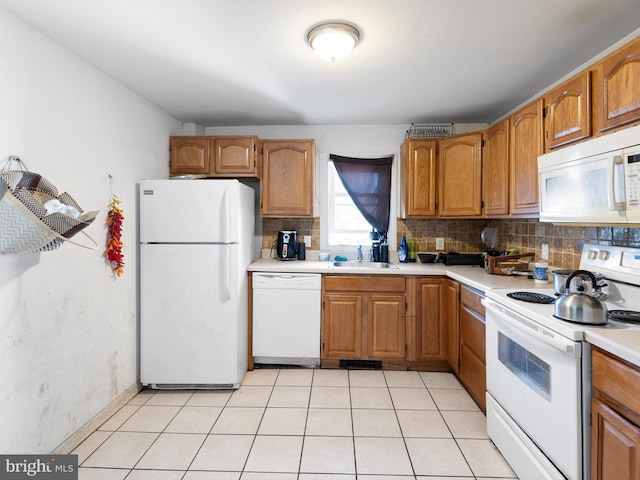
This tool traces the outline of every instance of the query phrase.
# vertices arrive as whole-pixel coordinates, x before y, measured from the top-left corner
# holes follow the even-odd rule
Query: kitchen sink
[[[330,264],[333,267],[353,268],[374,269],[383,269],[388,268],[395,269],[400,268],[392,263],[382,262],[363,261],[355,260],[351,260],[349,261],[335,261]]]

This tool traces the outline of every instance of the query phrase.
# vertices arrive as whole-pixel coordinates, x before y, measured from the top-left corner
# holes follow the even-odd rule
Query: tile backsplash
[[[445,238],[445,251],[468,252],[478,252],[487,248],[479,238],[484,227],[497,227],[499,234],[499,250],[515,248],[521,253],[534,252],[537,258],[541,258],[541,243],[549,243],[550,263],[554,266],[565,268],[578,268],[583,245],[587,243],[627,246],[640,248],[640,227],[572,226],[556,225],[540,222],[536,219],[427,219],[423,220],[405,219],[397,219],[398,244],[401,236],[405,235],[409,239],[417,239],[418,251],[436,252],[435,243],[436,236]],[[278,231],[284,229],[294,229],[298,231],[302,242],[302,235],[311,235],[312,239],[311,249],[320,251],[320,219],[265,219],[263,225],[262,248],[272,248],[277,237]]]
[[[640,228],[600,226],[570,226],[549,224],[540,222],[536,219],[456,220],[435,219],[431,220],[398,220],[398,237],[405,235],[418,241],[419,251],[435,251],[435,237],[445,237],[445,251],[476,252],[487,249],[480,239],[481,232],[485,226],[498,228],[499,250],[515,248],[521,253],[535,252],[536,259],[541,258],[541,243],[549,244],[549,262],[556,267],[578,269],[583,246],[586,243],[627,246],[640,248]]]
[[[302,243],[304,235],[311,235],[312,239],[311,250],[320,250],[320,218],[314,218],[264,218],[262,221],[262,248],[265,249],[275,248],[275,244],[279,230],[298,230],[298,241]]]

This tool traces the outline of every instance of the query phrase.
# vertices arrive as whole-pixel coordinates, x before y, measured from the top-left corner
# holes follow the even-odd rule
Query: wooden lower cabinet
[[[459,308],[460,284],[454,280],[447,279],[445,285],[443,314],[445,322],[447,352],[446,356],[448,365],[454,373],[459,374],[459,344],[460,340],[459,333]]]
[[[408,358],[411,369],[438,371],[448,371],[447,358],[447,349],[445,325],[445,318],[443,314],[446,279],[441,277],[424,277],[407,280],[413,282],[408,288],[410,300],[414,307],[409,309],[410,317],[408,332]],[[414,313],[415,317],[410,315]]]
[[[591,480],[640,480],[640,369],[598,349],[592,351],[592,389],[593,387],[591,422],[592,427],[591,476]]]
[[[482,293],[463,284],[460,288],[459,331],[459,370],[458,375],[460,380],[483,411],[486,411],[486,375],[485,322],[485,308],[480,302],[483,297]]]
[[[640,428],[619,414],[606,403],[595,398],[592,402],[592,448],[593,452],[592,465],[592,480],[637,480],[640,476]]]
[[[485,360],[485,310],[481,303],[482,292],[445,277],[430,276],[346,275],[324,275],[323,280],[321,367],[338,368],[344,360],[347,366],[371,366],[370,361],[383,362],[374,366],[389,369],[405,369],[429,371],[453,371],[480,407],[485,410],[486,373]],[[361,364],[352,361],[366,362]]]
[[[367,354],[368,358],[385,359],[404,359],[406,350],[406,327],[405,320],[406,302],[404,294],[391,295],[387,294],[370,294],[365,296],[367,307],[366,323],[367,327]]]
[[[361,358],[362,354],[362,308],[363,300],[361,295],[332,293],[324,295],[323,306],[322,351],[323,357],[338,358]]]
[[[370,276],[328,275],[323,278],[323,303],[321,360],[323,367],[339,366],[341,360],[380,360],[386,368],[406,368],[406,313],[405,278],[401,276]]]

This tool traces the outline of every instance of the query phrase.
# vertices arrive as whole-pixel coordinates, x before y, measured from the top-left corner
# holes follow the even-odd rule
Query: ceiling
[[[195,122],[204,126],[459,123],[493,122],[640,27],[640,8],[635,0],[127,0],[0,0],[2,7],[182,122]],[[358,25],[362,33],[361,42],[346,60],[335,63],[322,62],[304,41],[309,27],[323,20],[342,20]]]

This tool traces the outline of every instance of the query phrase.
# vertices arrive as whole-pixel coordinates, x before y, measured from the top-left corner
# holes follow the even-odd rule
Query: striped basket
[[[55,186],[50,182],[38,174],[29,172],[20,158],[11,155],[0,173],[0,254],[17,253],[30,253],[53,250],[61,246],[65,241],[84,248],[97,249],[99,245],[85,232],[81,232],[92,242],[92,246],[82,245],[69,239],[92,223],[99,211],[84,212],[70,195],[66,193],[59,194]],[[43,204],[52,199],[57,199],[62,203],[76,208],[81,214],[77,219],[61,213],[47,214]],[[15,170],[8,169],[12,162],[17,162],[21,169]]]

